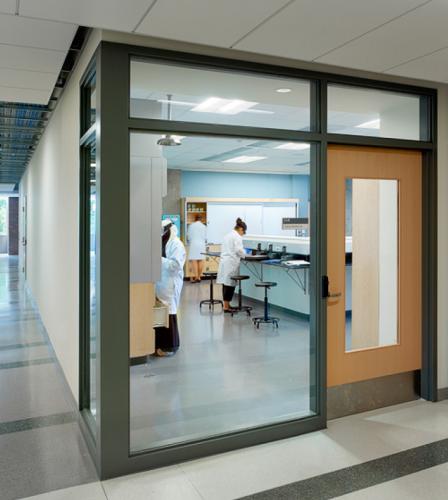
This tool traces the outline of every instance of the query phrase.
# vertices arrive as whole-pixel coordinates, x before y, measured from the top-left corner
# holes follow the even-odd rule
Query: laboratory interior
[[[155,133],[132,131],[130,138],[130,447],[132,453],[223,435],[278,422],[290,421],[313,415],[316,390],[316,337],[313,318],[314,294],[312,248],[313,207],[314,145],[291,140],[271,140],[183,132],[168,129]],[[195,69],[160,63],[131,61],[131,113],[134,117],[255,127],[268,124],[271,129],[310,130],[310,87],[301,81]],[[329,122],[334,131],[369,135],[389,132],[379,129],[377,115],[364,108],[367,101],[378,110],[378,98],[366,91],[354,98],[353,93],[335,86],[331,88]],[[347,179],[345,198],[346,349],[369,347],[365,339],[352,338],[352,287],[364,288],[362,281],[352,281],[352,229],[358,222],[352,219],[352,202],[364,218],[372,207],[368,200],[369,187],[360,179]],[[396,240],[396,221],[397,186],[392,182],[374,185],[388,203],[383,204],[382,219],[389,232],[383,241]],[[391,297],[396,291],[396,278],[383,281]],[[401,97],[382,95],[384,109]],[[386,252],[397,252],[397,246],[385,244]],[[396,269],[387,269],[383,274],[396,277]],[[396,311],[389,311],[396,322]]]

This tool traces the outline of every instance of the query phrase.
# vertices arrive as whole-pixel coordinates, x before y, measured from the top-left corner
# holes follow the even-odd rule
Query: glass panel
[[[309,221],[310,213],[310,148],[308,144],[247,139],[186,136],[133,133],[131,137],[130,248],[130,441],[131,453],[301,418],[315,414],[316,388],[315,334],[310,327],[310,306],[315,288],[311,282]],[[239,217],[247,224],[247,232],[241,236],[234,228]],[[233,305],[233,314],[223,312],[223,299]],[[232,280],[238,274],[247,278],[238,281]],[[168,147],[168,141],[181,144]],[[239,282],[242,288],[241,299],[238,292]],[[262,320],[257,328],[254,318]]]
[[[334,133],[414,140],[420,140],[421,136],[420,129],[420,108],[421,96],[345,86],[329,85],[328,90],[328,131]]]
[[[346,179],[346,249],[347,253],[346,276],[346,351],[392,345],[398,343],[398,180],[361,179]]]
[[[130,102],[131,116],[141,118],[163,119],[190,122],[197,122],[295,130],[310,130],[310,82],[300,80],[207,69],[137,60],[132,60],[131,65],[131,89]]]
[[[7,233],[7,214],[8,202],[7,197],[1,197],[0,195],[0,235],[6,235]]]
[[[89,354],[90,364],[89,376],[90,384],[90,409],[92,414],[96,417],[96,358],[97,336],[97,315],[96,292],[96,241],[97,229],[96,224],[97,216],[96,205],[97,201],[96,182],[96,151],[94,146],[89,146],[90,158],[89,167],[88,214],[89,236],[89,314],[90,350]]]

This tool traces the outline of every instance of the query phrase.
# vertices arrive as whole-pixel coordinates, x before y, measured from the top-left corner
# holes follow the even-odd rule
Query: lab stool
[[[279,318],[269,316],[268,290],[278,285],[276,282],[256,282],[255,286],[260,288],[264,288],[265,293],[264,300],[264,315],[261,317],[256,317],[252,320],[255,326],[259,329],[260,323],[272,323],[277,329],[278,325]]]
[[[213,284],[214,286],[214,281],[217,277],[217,273],[215,272],[205,272],[204,271],[203,276],[210,279],[210,294],[209,299],[200,301],[200,308],[204,305],[208,305],[210,309],[214,308],[214,304],[219,304],[223,307],[223,301],[221,300],[214,299],[214,291]]]
[[[246,312],[249,317],[251,314],[252,307],[250,306],[243,306],[242,303],[242,281],[249,279],[250,279],[250,276],[244,275],[235,275],[230,278],[238,283],[238,306],[236,307],[232,307],[232,312],[231,314],[232,318],[235,313],[244,312]]]

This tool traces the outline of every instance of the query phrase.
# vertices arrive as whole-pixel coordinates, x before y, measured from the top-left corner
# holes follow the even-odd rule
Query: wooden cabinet
[[[130,285],[130,357],[135,358],[149,355],[155,353],[155,337],[154,326],[168,326],[168,308],[156,300],[155,293],[155,288],[153,283],[135,283]]]

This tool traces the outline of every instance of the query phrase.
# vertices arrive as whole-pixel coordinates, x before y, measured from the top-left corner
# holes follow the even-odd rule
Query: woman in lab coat
[[[245,255],[242,236],[247,232],[247,224],[238,218],[234,229],[224,237],[221,249],[221,255],[217,279],[217,283],[223,284],[223,292],[224,312],[231,313],[233,309],[230,304],[234,294],[236,283],[231,277],[238,274],[239,270],[240,261]]]
[[[189,244],[189,251],[188,258],[190,263],[191,275],[191,283],[200,282],[203,270],[203,262],[205,258],[206,244],[206,226],[202,223],[200,214],[196,215],[195,222],[189,225],[187,232],[187,240]]]
[[[186,258],[185,246],[177,236],[177,229],[171,220],[167,219],[162,222],[162,260],[161,279],[156,285],[156,295],[159,300],[168,306],[169,310],[169,327],[159,327],[155,328],[155,337],[156,355],[161,356],[173,355],[178,349],[180,344],[178,327],[177,322],[177,312],[180,300],[183,284],[184,270],[183,270]]]

